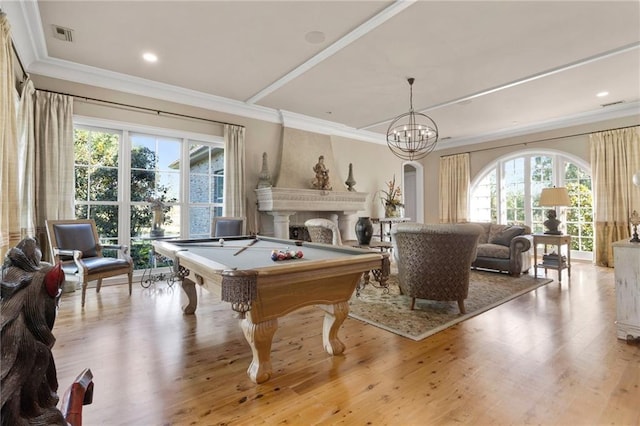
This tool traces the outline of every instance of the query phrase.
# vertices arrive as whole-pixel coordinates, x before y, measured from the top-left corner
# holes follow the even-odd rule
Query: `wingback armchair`
[[[77,220],[47,220],[46,223],[52,258],[56,263],[60,262],[67,276],[75,276],[82,285],[82,306],[85,306],[86,292],[89,281],[97,280],[96,292],[101,291],[102,279],[127,273],[130,296],[132,291],[133,262],[126,245],[104,245],[100,244],[95,221],[88,219],[81,219]],[[104,257],[102,253],[103,249],[117,249],[121,254],[122,258],[116,258]]]
[[[457,301],[461,313],[465,313],[464,300],[468,297],[469,280],[471,265],[476,256],[477,243],[483,228],[476,225],[464,224],[449,225],[441,224],[398,223],[391,228],[393,251],[398,270],[398,279],[401,292],[411,298],[410,308],[414,310],[416,298],[440,301]]]
[[[311,241],[321,243],[337,245],[342,245],[341,235],[338,226],[330,220],[322,218],[315,218],[305,221],[305,227],[307,228]]]

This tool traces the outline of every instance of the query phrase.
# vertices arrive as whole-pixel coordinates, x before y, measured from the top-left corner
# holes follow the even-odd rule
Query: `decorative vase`
[[[353,172],[352,163],[349,163],[349,171],[347,180],[345,182],[348,188],[348,191],[353,192],[355,191],[354,186],[356,184],[355,180],[353,176]]]
[[[359,217],[356,223],[355,227],[355,231],[359,245],[367,245],[370,243],[373,233],[373,226],[372,222],[369,217]]]
[[[386,204],[385,207],[385,217],[388,218],[393,218],[400,217],[401,215],[401,209],[397,206],[393,204]]]

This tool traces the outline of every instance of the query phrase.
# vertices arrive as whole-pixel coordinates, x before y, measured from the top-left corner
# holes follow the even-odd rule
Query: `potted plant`
[[[404,205],[401,201],[402,194],[400,186],[396,184],[395,174],[392,180],[387,182],[387,189],[380,190],[379,193],[381,201],[385,210],[385,217],[402,217]]]

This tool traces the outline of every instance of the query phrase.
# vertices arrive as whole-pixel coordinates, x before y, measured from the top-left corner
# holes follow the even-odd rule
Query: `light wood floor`
[[[446,424],[493,425],[640,425],[640,346],[616,339],[613,270],[575,262],[571,279],[554,282],[418,343],[349,318],[339,332],[347,347],[344,355],[331,357],[322,350],[322,312],[314,308],[302,309],[280,320],[271,353],[275,377],[263,385],[254,385],[245,374],[252,355],[241,331],[227,304],[203,290],[196,315],[184,316],[179,308],[180,289],[168,289],[165,283],[144,290],[137,283],[130,298],[124,286],[104,287],[98,296],[93,289],[88,290],[86,308],[80,309],[80,292],[63,295],[54,330],[57,340],[53,350],[61,392],[83,368],[90,367],[94,374],[95,392],[93,404],[84,408],[84,425],[170,425],[267,424],[431,425]]]

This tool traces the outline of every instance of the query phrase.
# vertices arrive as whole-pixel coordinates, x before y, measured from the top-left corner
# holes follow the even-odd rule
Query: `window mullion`
[[[131,145],[130,134],[128,130],[123,130],[120,156],[119,175],[119,182],[121,182],[118,193],[119,201],[119,226],[118,228],[120,244],[125,244],[131,247],[130,236],[130,224],[131,200]]]

